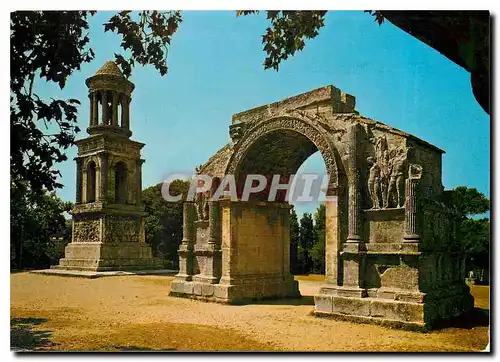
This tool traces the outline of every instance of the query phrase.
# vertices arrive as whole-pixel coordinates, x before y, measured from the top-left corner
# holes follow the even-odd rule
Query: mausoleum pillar
[[[112,94],[112,125],[114,126],[118,126],[118,94],[114,92]]]
[[[101,96],[102,110],[102,117],[101,124],[106,124],[108,108],[107,92],[105,91],[103,91]]]
[[[98,100],[99,93],[95,91],[91,93],[91,100],[92,104],[91,111],[91,126],[95,126],[98,125],[98,106],[99,98]]]
[[[76,198],[75,203],[77,204],[81,204],[82,202],[82,159],[77,157],[76,159],[75,157],[76,165]]]
[[[95,106],[94,101],[94,94],[93,92],[89,92],[88,96],[90,103],[89,121],[89,125],[90,127],[94,126],[94,110]]]
[[[123,95],[121,99],[121,105],[122,109],[121,116],[121,127],[128,129],[130,128],[129,123],[129,105],[130,99],[127,95]]]
[[[100,154],[100,165],[99,192],[97,196],[98,200],[101,201],[105,201],[108,190],[108,157],[107,153],[104,152]]]

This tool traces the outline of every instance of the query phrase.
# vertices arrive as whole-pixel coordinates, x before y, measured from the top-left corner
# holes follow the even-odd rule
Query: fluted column
[[[105,201],[107,196],[108,188],[108,157],[107,153],[102,153],[100,156],[100,171],[99,192],[96,198],[100,201]]]
[[[98,92],[95,92],[95,91],[91,93],[92,97],[91,99],[92,103],[91,117],[91,126],[95,126],[98,125]]]
[[[121,127],[128,129],[129,129],[129,107],[130,99],[127,95],[123,95],[121,101],[122,112],[121,113]]]
[[[76,198],[75,203],[77,204],[81,204],[82,202],[82,161],[80,158],[76,158]]]
[[[209,208],[209,238],[208,243],[213,244],[220,244],[219,239],[218,241],[220,229],[219,216],[219,204],[218,200],[212,200],[213,195],[215,194],[217,189],[219,185],[219,178],[214,178],[211,189],[210,193]]]
[[[93,116],[94,110],[93,93],[91,92],[89,92],[88,96],[90,105],[89,120],[89,126],[92,127],[93,125]]]
[[[211,201],[209,205],[209,238],[208,243],[213,244],[218,244],[218,236],[219,222],[218,218],[219,214],[219,207],[218,202],[215,201]]]
[[[179,259],[179,272],[176,276],[176,279],[181,280],[187,281],[192,280],[193,272],[194,272],[193,267],[193,222],[194,206],[192,202],[187,202],[187,201],[183,203],[183,239],[178,251]]]
[[[420,228],[419,226],[421,221],[420,204],[420,191],[419,186],[422,173],[422,166],[415,164],[411,164],[409,167],[408,177],[405,183],[405,233],[403,238],[405,242],[418,242],[420,239]]]
[[[112,95],[112,125],[114,126],[118,126],[118,94],[115,92],[113,92]]]
[[[102,112],[102,117],[101,124],[106,124],[108,108],[107,101],[107,92],[105,91],[103,91],[101,96]]]
[[[348,134],[349,138],[348,151],[349,149],[348,162],[349,166],[348,191],[348,233],[347,242],[359,242],[361,238],[360,235],[360,224],[361,226],[360,214],[361,200],[359,180],[359,169],[357,152],[358,130],[358,125],[354,124],[349,130]]]
[[[187,245],[191,245],[193,241],[192,229],[192,224],[194,220],[192,218],[192,210],[193,206],[194,206],[192,202],[185,201],[183,204],[183,235],[182,244]]]

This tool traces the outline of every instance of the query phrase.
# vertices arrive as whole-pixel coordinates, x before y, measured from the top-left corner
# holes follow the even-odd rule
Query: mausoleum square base
[[[257,300],[289,298],[300,298],[300,293],[298,287],[298,282],[294,280],[286,281],[265,281],[258,283],[244,283],[235,285],[219,283],[220,284],[214,284],[195,281],[187,281],[181,278],[177,278],[172,282],[170,295],[173,296],[190,298],[229,304],[239,304]]]
[[[84,242],[80,243],[71,243],[66,246],[64,258],[60,259],[59,265],[50,267],[53,269],[58,269],[88,271],[113,271],[118,270],[122,271],[131,270],[151,270],[162,269],[163,266],[161,260],[152,257],[151,247],[147,243],[133,242],[127,242],[114,244],[110,244],[94,242]]]

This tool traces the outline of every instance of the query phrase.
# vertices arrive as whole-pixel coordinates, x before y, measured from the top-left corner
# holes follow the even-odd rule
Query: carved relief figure
[[[209,202],[208,202],[210,198],[209,192],[201,193],[201,192],[196,194],[195,202],[196,206],[197,217],[197,221],[208,220],[209,216]]]
[[[366,159],[370,168],[369,173],[368,185],[368,189],[372,203],[372,209],[379,209],[380,207],[379,196],[381,180],[381,171],[380,167],[377,163],[374,158],[370,156]]]
[[[392,200],[396,199],[395,205],[399,208],[404,206],[403,190],[404,188],[404,175],[406,164],[407,152],[403,148],[399,148],[396,155],[391,159],[390,164],[390,177],[388,191],[388,198]]]
[[[367,158],[369,170],[368,185],[368,190],[372,203],[372,209],[395,207],[399,208],[404,206],[404,179],[406,167],[407,151],[402,147],[390,150],[385,136],[369,139],[375,145],[375,158],[371,156]],[[380,201],[380,195],[382,200]]]

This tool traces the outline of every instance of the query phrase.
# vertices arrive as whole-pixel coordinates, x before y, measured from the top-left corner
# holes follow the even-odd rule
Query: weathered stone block
[[[396,292],[392,290],[381,289],[380,288],[376,294],[376,297],[382,299],[389,299],[394,300],[396,295]]]
[[[212,284],[203,284],[202,287],[202,295],[208,297],[213,296],[214,292],[214,285]]]
[[[203,295],[202,294],[202,283],[197,282],[193,282],[193,294],[199,296]]]
[[[370,316],[370,299],[364,298],[335,297],[332,297],[333,305],[332,311],[335,313],[354,315],[365,316]]]
[[[318,294],[314,296],[315,307],[315,311],[320,312],[328,313],[332,313],[333,311],[333,303],[332,296]]]
[[[372,300],[370,303],[370,316],[380,318],[409,322],[424,322],[423,311],[423,304],[401,302],[384,300]]]
[[[192,282],[184,282],[184,294],[189,295],[195,294],[194,293],[193,291],[194,287],[194,283]]]

